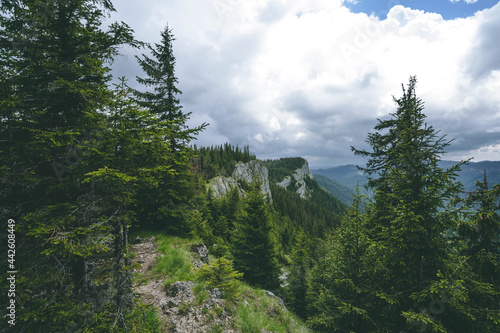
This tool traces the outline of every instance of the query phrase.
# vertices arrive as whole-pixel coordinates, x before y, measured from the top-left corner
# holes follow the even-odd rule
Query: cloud
[[[205,121],[212,125],[197,140],[200,145],[220,144],[226,141],[240,145],[248,145],[261,158],[300,156],[308,158],[312,167],[364,162],[351,154],[350,145],[360,148],[366,147],[366,135],[373,130],[377,118],[386,118],[395,108],[392,96],[401,96],[401,83],[406,84],[410,75],[418,75],[417,95],[424,100],[429,124],[457,139],[446,158],[457,158],[475,155],[500,160],[496,135],[500,138],[500,96],[495,93],[500,87],[500,52],[496,36],[500,30],[500,4],[467,18],[444,20],[441,15],[397,5],[390,9],[385,19],[349,11],[340,0],[265,0],[257,2],[234,0],[197,1],[193,0],[150,1],[140,5],[130,0],[123,0],[116,4],[119,19],[129,23],[136,31],[138,38],[149,42],[158,41],[160,32],[168,22],[177,39],[173,45],[177,62],[176,71],[183,93],[180,97],[185,111],[192,111],[192,126]],[[134,75],[141,72],[134,64],[132,51],[124,49],[129,61],[117,61],[114,72]]]
[[[472,4],[477,2],[479,0],[463,0],[464,2],[468,4]],[[454,3],[462,1],[462,0],[450,0],[451,3]]]

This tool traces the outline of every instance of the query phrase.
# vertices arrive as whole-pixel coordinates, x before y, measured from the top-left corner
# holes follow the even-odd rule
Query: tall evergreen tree
[[[184,150],[189,142],[208,125],[205,123],[198,127],[189,129],[187,123],[191,113],[186,113],[182,111],[182,107],[177,96],[182,92],[177,88],[178,80],[175,74],[175,68],[176,60],[174,55],[172,43],[175,39],[170,28],[167,26],[161,34],[161,42],[155,44],[155,48],[149,47],[152,57],[143,54],[142,57],[136,57],[141,67],[146,74],[145,78],[137,77],[138,82],[153,90],[144,92],[136,91],[139,105],[147,109],[153,114],[157,115],[160,119],[169,121],[169,124],[172,128],[172,134],[167,138],[173,151]]]
[[[285,292],[287,300],[294,312],[301,316],[302,318],[306,318],[306,313],[307,301],[306,296],[308,284],[309,272],[313,263],[312,248],[311,244],[309,243],[303,230],[299,230],[296,236],[296,240],[290,257],[292,262],[287,280],[288,284],[285,289]]]
[[[161,34],[162,39],[160,43],[155,44],[155,48],[149,47],[152,57],[143,54],[142,57],[136,57],[146,75],[145,79],[137,77],[138,82],[151,89],[145,92],[135,91],[138,105],[160,119],[168,131],[164,138],[169,144],[169,149],[172,156],[169,167],[177,172],[170,174],[158,175],[158,186],[153,189],[141,191],[143,205],[139,213],[143,220],[157,227],[165,228],[171,232],[182,233],[190,232],[182,206],[193,197],[194,191],[193,177],[190,167],[190,160],[192,153],[189,143],[207,126],[206,122],[196,128],[188,128],[187,123],[191,113],[182,112],[182,107],[177,96],[181,93],[176,85],[178,81],[175,75],[175,60],[172,43],[174,39],[170,28],[166,27]]]
[[[97,292],[90,295],[89,258],[105,250],[106,246],[100,241],[108,229],[99,219],[99,212],[93,206],[93,196],[87,185],[81,185],[85,173],[92,171],[82,160],[91,133],[103,124],[103,111],[111,96],[107,84],[110,78],[108,65],[117,53],[119,46],[126,43],[136,45],[128,25],[112,23],[107,31],[101,27],[103,18],[114,9],[110,1],[66,0],[43,1],[31,0],[12,1],[2,0],[0,21],[1,59],[5,74],[2,81],[6,100],[2,104],[1,116],[2,128],[0,143],[1,183],[6,185],[1,195],[7,200],[2,200],[0,212],[2,219],[8,217],[16,219],[18,247],[23,249],[19,254],[19,269],[26,274],[19,281],[18,301],[25,311],[20,311],[16,328],[21,331],[27,327],[31,330],[48,331],[64,331],[67,321],[85,322],[84,302],[93,303]]]
[[[254,182],[251,186],[244,203],[244,215],[241,221],[236,227],[236,229],[232,244],[232,253],[234,257],[234,263],[235,269],[243,273],[243,279],[252,284],[265,288],[273,289],[278,287],[278,276],[279,272],[276,247],[273,237],[273,227],[268,210],[270,207],[261,191],[259,182]]]
[[[383,268],[378,273],[381,301],[386,304],[382,313],[382,319],[388,330],[402,329],[406,326],[403,312],[419,305],[411,299],[437,278],[437,273],[446,268],[447,252],[447,240],[444,232],[453,226],[453,221],[445,203],[459,193],[460,184],[455,182],[456,174],[463,162],[458,163],[447,170],[442,169],[437,165],[450,142],[431,126],[426,125],[422,100],[415,95],[416,77],[410,77],[407,89],[403,88],[403,97],[394,100],[398,110],[387,120],[379,120],[374,132],[368,135],[367,143],[372,147],[373,151],[359,150],[351,147],[355,154],[368,158],[367,166],[361,169],[370,175],[368,184],[375,192],[373,205],[369,209],[369,225],[371,238],[375,243]]]
[[[489,189],[485,171],[483,181],[476,181],[476,191],[469,193],[465,200],[465,205],[473,209],[467,213],[468,217],[464,223],[461,223],[458,229],[460,237],[466,244],[463,254],[469,257],[475,271],[480,276],[480,281],[492,284],[497,291],[500,291],[500,217],[498,213],[500,209],[500,185],[496,185]]]

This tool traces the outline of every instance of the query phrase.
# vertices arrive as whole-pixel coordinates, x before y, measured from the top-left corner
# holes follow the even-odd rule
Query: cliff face
[[[279,183],[276,184],[287,189],[292,181],[292,177],[295,181],[296,192],[300,195],[300,197],[304,199],[310,197],[310,195],[308,192],[306,181],[306,178],[314,179],[314,178],[309,168],[307,160],[301,168],[296,169],[292,175],[292,176],[287,176]]]
[[[215,177],[210,180],[208,186],[213,192],[216,197],[220,197],[227,194],[232,189],[237,187],[241,197],[245,195],[241,183],[242,181],[251,184],[257,181],[261,183],[261,190],[263,194],[267,196],[268,200],[272,203],[272,196],[269,185],[268,170],[260,160],[253,160],[247,163],[238,162],[236,165],[231,177]]]

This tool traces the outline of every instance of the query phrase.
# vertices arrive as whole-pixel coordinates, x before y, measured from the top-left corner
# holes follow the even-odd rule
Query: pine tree
[[[244,215],[241,220],[236,229],[232,244],[232,253],[234,257],[234,264],[236,269],[244,274],[244,280],[259,287],[272,289],[278,287],[278,277],[279,271],[277,259],[277,253],[273,236],[273,225],[268,211],[269,207],[264,196],[261,191],[259,182],[254,182],[251,187],[244,202]]]
[[[295,313],[299,315],[303,318],[306,318],[306,312],[307,302],[306,297],[309,274],[313,261],[311,246],[303,230],[299,230],[296,236],[296,240],[290,256],[291,262],[290,272],[287,279],[288,284],[285,289],[285,293],[287,297],[288,302]]]
[[[175,174],[159,174],[157,178],[159,185],[153,189],[141,191],[142,200],[143,204],[139,213],[143,221],[148,222],[155,227],[164,228],[171,232],[184,234],[189,232],[189,227],[184,217],[186,212],[183,207],[194,195],[193,175],[190,169],[190,159],[193,155],[189,143],[207,126],[206,122],[196,128],[188,128],[187,124],[190,114],[182,111],[180,101],[177,97],[181,92],[176,86],[178,81],[175,75],[175,60],[172,43],[174,39],[171,31],[167,26],[161,34],[162,38],[161,43],[155,44],[156,48],[149,47],[153,57],[144,56],[136,58],[146,75],[145,79],[137,77],[138,82],[153,90],[142,92],[136,90],[137,104],[159,119],[168,131],[163,138],[169,144],[170,158],[169,168],[176,170]]]
[[[445,231],[453,226],[453,220],[446,205],[447,201],[456,196],[461,186],[455,182],[456,173],[465,162],[461,162],[444,171],[437,165],[450,142],[443,136],[438,136],[439,132],[424,122],[423,103],[415,94],[416,78],[411,76],[407,89],[403,88],[403,97],[394,100],[398,110],[387,120],[379,120],[374,132],[368,135],[367,143],[373,148],[372,152],[352,148],[355,154],[368,158],[366,168],[359,168],[370,175],[368,184],[375,192],[373,205],[369,209],[369,226],[371,238],[375,243],[383,268],[378,274],[381,301],[386,312],[382,312],[387,329],[393,330],[403,329],[406,325],[402,313],[420,305],[411,299],[427,287],[437,276],[438,272],[445,270],[448,257]]]
[[[210,288],[218,288],[223,294],[226,299],[231,299],[235,297],[237,293],[241,278],[242,278],[243,274],[235,271],[232,265],[232,261],[222,257],[221,257],[211,261],[208,265],[204,265],[198,270],[197,274],[200,279],[207,281],[207,286]]]
[[[69,321],[84,323],[102,297],[93,298],[99,293],[89,294],[92,280],[89,270],[90,258],[97,256],[108,248],[100,242],[110,229],[99,220],[99,211],[95,208],[93,195],[88,186],[82,184],[85,172],[94,171],[81,159],[88,149],[87,144],[92,133],[101,126],[105,117],[101,112],[112,96],[107,84],[110,78],[108,65],[123,44],[137,45],[128,25],[113,23],[106,32],[101,26],[103,18],[114,9],[110,1],[63,0],[47,1],[16,1],[4,0],[1,7],[0,38],[2,45],[0,58],[5,71],[2,81],[5,95],[0,120],[5,129],[0,140],[1,182],[7,185],[1,195],[8,199],[2,202],[0,212],[2,219],[9,216],[17,221],[18,246],[24,250],[19,253],[19,270],[26,272],[24,279],[20,279],[18,299],[24,310],[19,315],[19,330],[29,326],[30,330],[51,331],[64,331]],[[84,303],[90,303],[87,309]]]
[[[175,66],[176,60],[173,51],[173,46],[172,44],[175,39],[170,28],[167,26],[161,34],[162,39],[160,44],[155,44],[155,48],[149,47],[152,57],[143,54],[142,57],[136,57],[141,67],[147,76],[146,78],[137,77],[138,82],[154,90],[145,92],[137,91],[135,93],[139,99],[138,104],[145,108],[158,117],[163,120],[168,120],[171,127],[171,134],[167,139],[173,151],[184,150],[191,140],[208,125],[205,123],[198,127],[190,129],[186,126],[191,113],[186,113],[182,111],[182,107],[177,97],[182,92],[177,88],[178,80],[175,74]]]
[[[460,238],[464,241],[466,246],[463,252],[463,254],[469,257],[472,265],[474,265],[474,271],[479,275],[480,281],[492,284],[497,291],[500,291],[500,217],[498,213],[500,206],[499,200],[500,196],[500,185],[496,185],[489,189],[485,170],[483,181],[476,181],[476,191],[470,193],[464,200],[467,207],[474,208],[467,213],[468,219],[459,225],[458,229]]]
[[[372,271],[376,261],[373,255],[367,227],[367,216],[361,213],[361,196],[358,191],[348,212],[332,236],[328,238],[315,266],[312,272],[309,283],[308,298],[308,323],[315,329],[322,331],[349,332],[367,332],[377,329],[371,318],[372,313],[380,309],[373,309],[374,292]]]

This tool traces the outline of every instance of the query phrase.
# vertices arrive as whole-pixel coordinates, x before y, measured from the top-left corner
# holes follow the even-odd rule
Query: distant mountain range
[[[351,164],[324,169],[319,169],[311,170],[315,178],[320,185],[344,203],[350,204],[352,201],[352,195],[356,186],[359,184],[361,193],[370,197],[372,193],[363,187],[367,182],[367,177],[363,172],[357,169],[356,165]],[[476,180],[483,180],[485,170],[489,186],[500,184],[500,161],[482,161],[480,162],[470,162],[463,166],[458,179],[464,186],[466,191],[470,191],[474,190]],[[454,161],[441,161],[439,165],[443,168],[447,168],[457,163]]]

